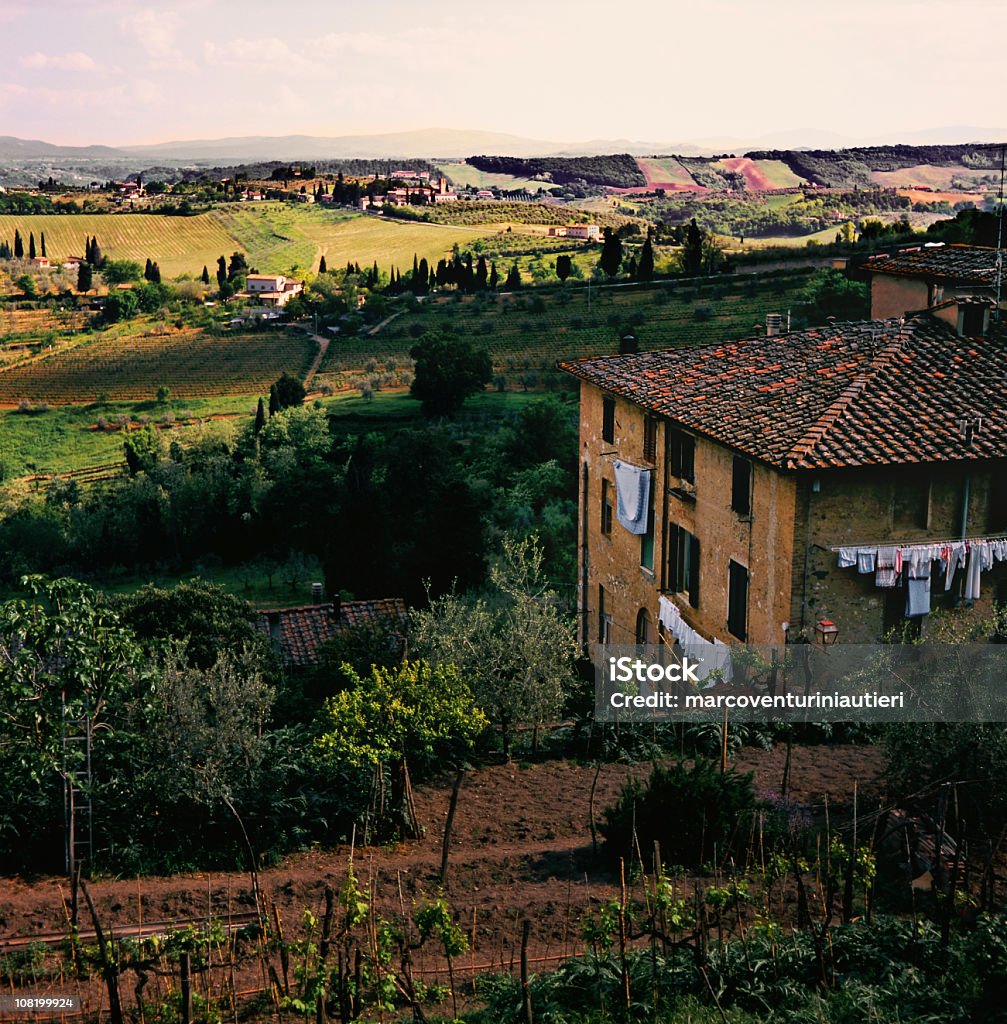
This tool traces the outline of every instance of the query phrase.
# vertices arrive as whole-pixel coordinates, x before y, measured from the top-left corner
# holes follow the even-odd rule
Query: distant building
[[[289,280],[283,275],[249,274],[246,278],[246,287],[241,297],[253,299],[265,306],[271,306],[282,307],[292,298],[303,291],[303,282]]]
[[[594,241],[601,240],[601,228],[596,224],[571,224],[559,226],[555,225],[548,228],[548,235],[554,237],[565,237]]]
[[[953,299],[962,296],[994,298],[997,255],[997,249],[978,246],[936,243],[923,245],[870,257],[858,268],[868,275],[871,316],[875,318],[896,317],[935,306],[947,299]]]

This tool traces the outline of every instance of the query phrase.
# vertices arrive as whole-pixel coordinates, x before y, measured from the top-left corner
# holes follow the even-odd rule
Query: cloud
[[[120,19],[120,31],[136,40],[148,58],[148,67],[153,70],[195,71],[195,64],[178,45],[178,38],[182,23],[178,11],[146,9],[128,13]]]
[[[20,66],[31,69],[56,70],[89,73],[110,70],[100,66],[92,57],[81,51],[74,51],[63,54],[45,54],[41,52],[36,52],[17,58]]]

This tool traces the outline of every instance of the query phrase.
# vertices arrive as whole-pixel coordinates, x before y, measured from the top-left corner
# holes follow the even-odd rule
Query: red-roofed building
[[[832,620],[842,641],[872,641],[903,620],[908,601],[904,575],[892,586],[876,586],[877,576],[838,566],[838,550],[1007,535],[1007,330],[989,326],[989,302],[962,300],[902,320],[872,321],[691,347],[590,358],[559,364],[581,382],[580,609],[583,642],[653,642],[662,594],[675,603],[687,625],[706,639],[778,643],[804,629],[813,638],[817,621]],[[980,593],[965,600],[988,609],[992,596],[1007,599],[1007,560],[980,574]],[[934,605],[962,604],[964,568],[958,568],[947,591],[935,568],[932,592]],[[619,506],[620,487],[639,502],[632,515]],[[646,476],[648,488],[628,486]]]
[[[338,633],[362,627],[390,626],[393,631],[404,629],[407,617],[405,602],[400,598],[389,599],[331,602],[261,612],[258,621],[259,629],[271,636],[276,651],[285,666],[296,669],[307,668],[317,663],[319,646]]]

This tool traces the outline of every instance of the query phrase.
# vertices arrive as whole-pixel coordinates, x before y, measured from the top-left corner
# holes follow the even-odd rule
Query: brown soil
[[[590,794],[595,768],[559,761],[536,764],[487,766],[468,773],[461,790],[453,831],[446,894],[474,948],[459,971],[492,964],[510,970],[519,954],[522,918],[533,921],[531,948],[535,970],[581,949],[580,922],[590,908],[619,894],[619,878],[591,855]],[[89,887],[104,927],[125,936],[141,917],[146,922],[206,918],[208,909],[221,920],[255,907],[248,874],[235,872],[92,881]],[[381,913],[392,918],[438,892],[442,839],[451,790],[451,779],[416,788],[415,807],[427,834],[420,840],[389,847],[357,849],[353,864],[361,884],[373,883]],[[834,822],[847,811],[857,782],[862,809],[876,808],[881,795],[882,752],[869,746],[794,747],[790,795],[820,817],[827,796]],[[349,848],[303,852],[260,874],[260,886],[278,910],[287,932],[296,934],[304,909],[321,916],[326,884],[339,890],[346,876]],[[17,936],[40,936],[65,929],[66,879],[51,877],[30,880],[0,878],[0,954],[4,939]],[[786,751],[780,746],[771,751],[744,749],[733,763],[741,770],[754,771],[756,787],[779,791]],[[628,775],[645,776],[649,766],[605,765],[597,775],[595,817],[615,801]],[[443,965],[434,951],[416,957],[418,973],[442,980]],[[682,896],[692,895],[694,881],[682,878]],[[92,926],[82,901],[81,928]],[[245,983],[257,983],[253,969]]]

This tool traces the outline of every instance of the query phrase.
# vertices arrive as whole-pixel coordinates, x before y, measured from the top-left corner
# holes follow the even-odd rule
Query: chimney
[[[782,327],[783,323],[783,318],[781,313],[767,313],[765,318],[766,334],[767,337],[777,336],[783,333]]]
[[[619,354],[634,354],[638,352],[638,339],[632,334],[627,334],[620,339],[619,350]]]
[[[956,331],[960,337],[979,337],[988,335],[990,324],[990,302],[982,298],[971,296],[958,296],[956,300],[957,308]]]
[[[312,603],[315,605],[320,605],[323,600],[324,590],[323,583],[319,582],[312,582],[311,587]]]

